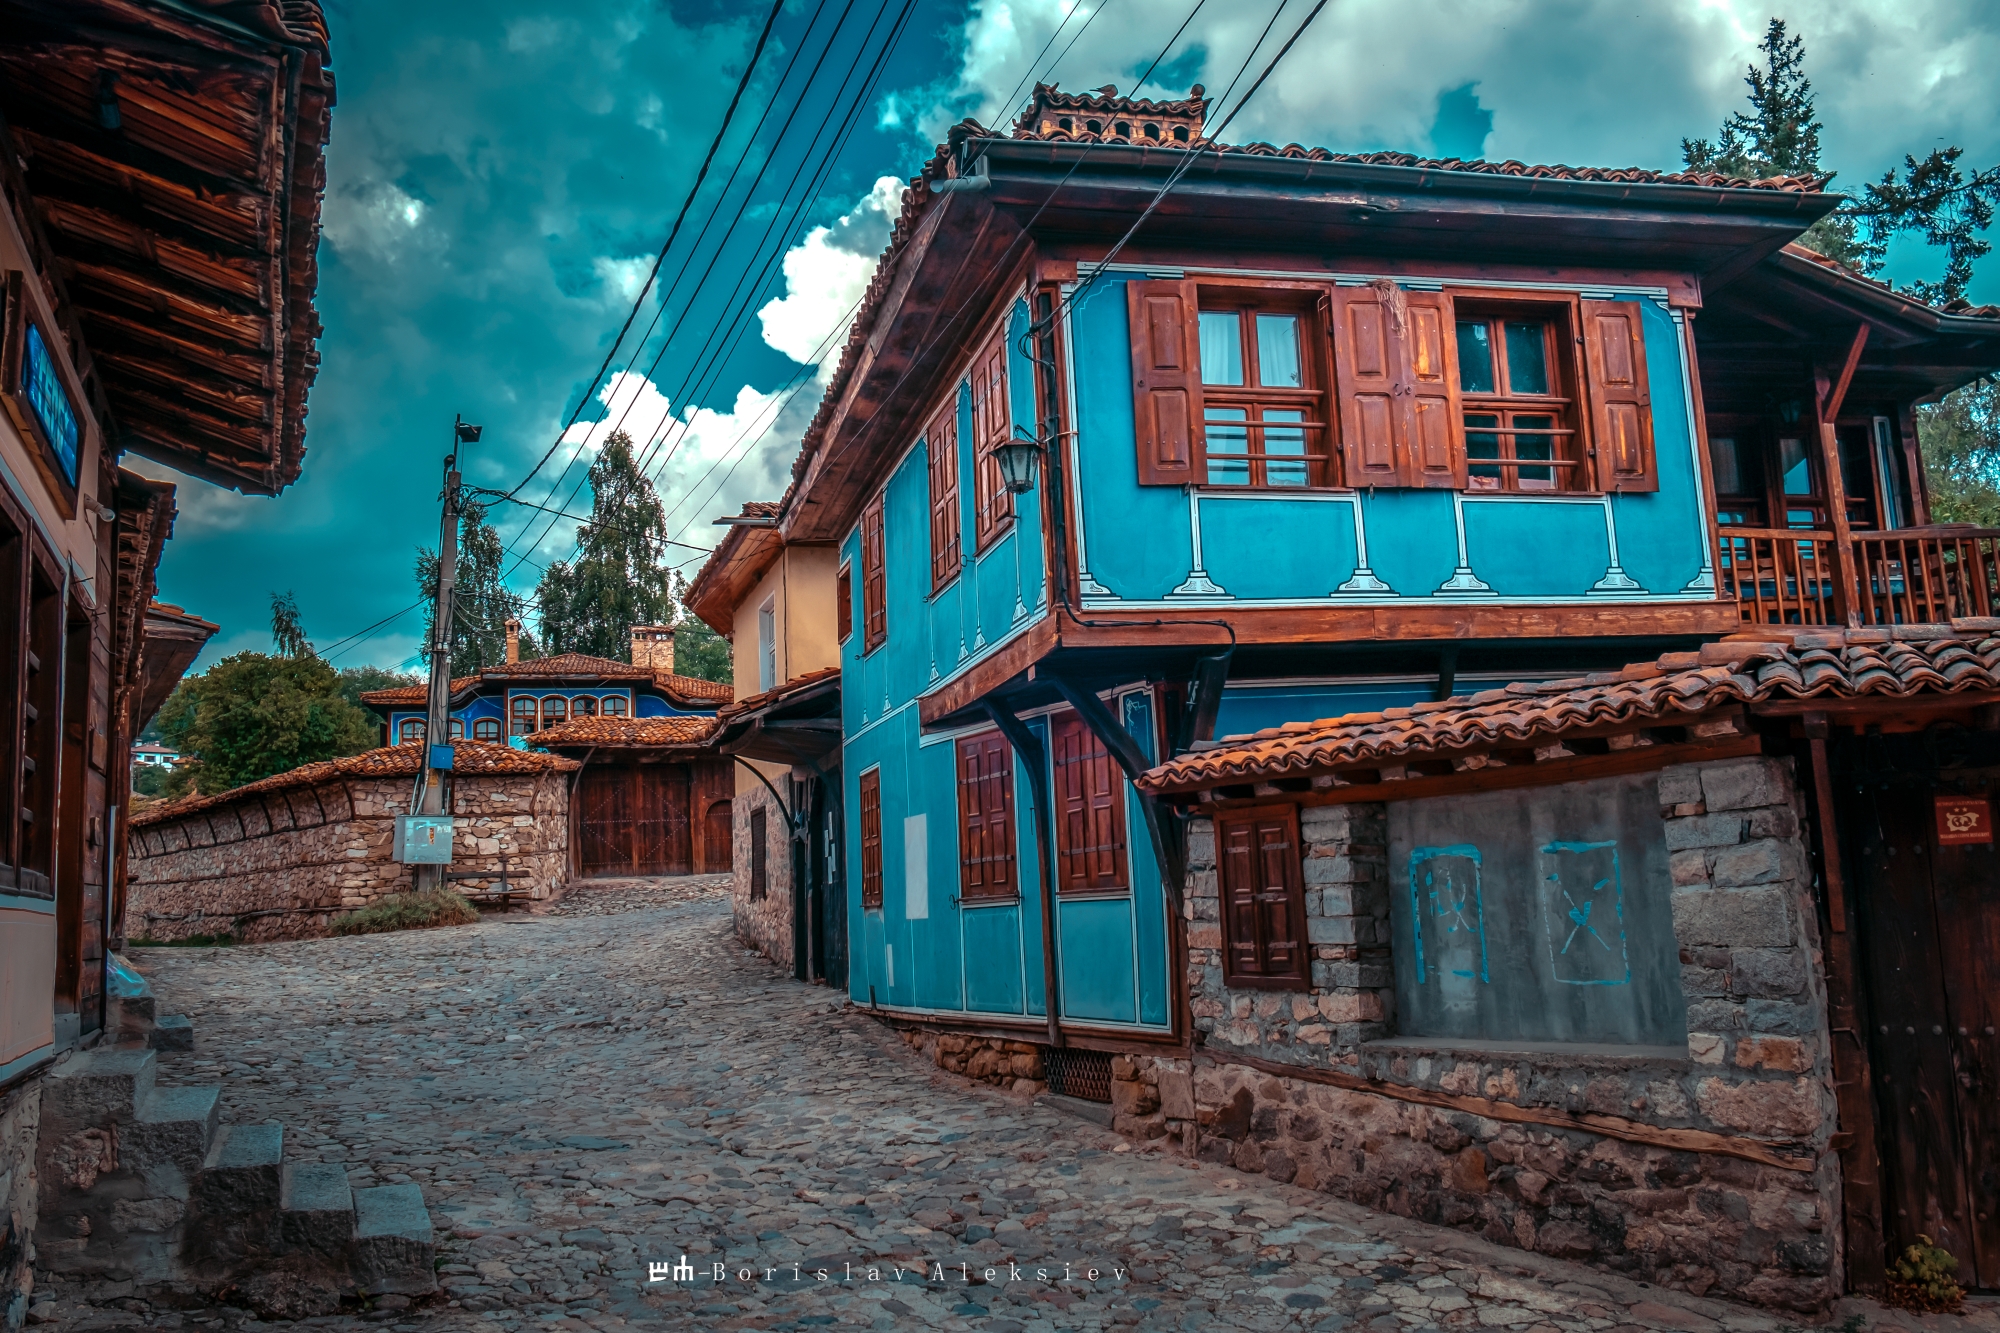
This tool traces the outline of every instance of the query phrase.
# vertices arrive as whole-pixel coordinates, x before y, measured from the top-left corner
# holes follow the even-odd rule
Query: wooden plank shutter
[[[1226,985],[1270,989],[1305,989],[1309,983],[1301,850],[1296,808],[1286,804],[1238,811],[1217,818],[1217,831]]]
[[[1407,440],[1405,484],[1414,487],[1463,489],[1467,485],[1452,300],[1447,292],[1403,292],[1406,311],[1403,382],[1407,387],[1403,417]]]
[[[1052,728],[1054,799],[1057,810],[1057,883],[1060,891],[1070,893],[1122,890],[1127,886],[1123,779],[1102,743],[1077,715],[1068,713],[1055,719]]]
[[[946,406],[940,410],[925,432],[925,443],[928,455],[931,514],[931,570],[934,590],[948,584],[960,571],[962,555],[960,509],[956,395],[955,388]]]
[[[965,900],[1011,898],[1017,894],[1012,800],[1013,754],[1004,737],[995,732],[962,739],[957,745],[961,875],[961,897]]]
[[[859,788],[861,837],[862,905],[865,910],[881,910],[883,906],[883,890],[880,793],[880,769],[872,769],[859,777]]]
[[[1592,438],[1592,452],[1598,488],[1609,491],[1651,492],[1659,489],[1642,323],[1643,313],[1639,302],[1587,300],[1580,302]]]
[[[852,565],[842,565],[837,574],[836,597],[837,640],[843,644],[851,635],[854,615],[852,577]]]
[[[974,435],[975,531],[976,550],[983,551],[1004,532],[1014,513],[1012,494],[1005,487],[994,450],[1011,436],[1012,420],[1007,391],[1006,366],[1007,345],[1004,327],[975,360],[972,376],[972,415]]]
[[[1329,295],[1327,325],[1333,342],[1344,484],[1355,488],[1403,485],[1403,470],[1399,461],[1396,388],[1400,359],[1400,317],[1390,293],[1396,289],[1372,286],[1335,288]]]
[[[1199,357],[1198,302],[1193,280],[1145,280],[1126,283],[1131,342],[1138,479],[1141,485],[1186,485],[1206,482],[1203,454],[1203,408]]]
[[[886,640],[886,616],[885,561],[883,523],[883,497],[878,495],[863,512],[861,537],[864,616],[864,644],[871,651]]]

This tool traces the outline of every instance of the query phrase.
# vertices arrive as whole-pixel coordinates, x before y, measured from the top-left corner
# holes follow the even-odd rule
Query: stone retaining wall
[[[393,860],[394,817],[408,811],[413,780],[400,777],[337,777],[311,785],[249,793],[180,816],[134,823],[129,846],[130,881],[126,929],[132,939],[170,940],[225,933],[246,941],[322,936],[332,917],[413,887],[412,868]],[[568,784],[562,771],[526,774],[461,773],[453,777],[454,873],[488,872],[492,879],[453,882],[464,892],[497,889],[503,851],[512,889],[547,898],[567,877],[569,842]]]
[[[795,966],[791,843],[784,813],[767,788],[739,766],[737,786],[730,808],[733,828],[731,903],[736,934],[744,943],[788,970]],[[766,873],[764,891],[752,896],[752,826],[755,813],[764,813]],[[790,769],[777,765],[757,765],[782,790],[790,781]]]
[[[1168,1137],[1199,1156],[1425,1221],[1463,1227],[1501,1243],[1598,1264],[1664,1285],[1805,1311],[1823,1311],[1840,1292],[1842,1265],[1835,1105],[1811,873],[1789,761],[1754,758],[1668,768],[1658,779],[1661,825],[1629,834],[1665,838],[1672,873],[1670,891],[1688,1033],[1685,1050],[1549,1042],[1508,1044],[1396,1035],[1384,805],[1309,807],[1300,810],[1312,985],[1302,992],[1236,991],[1223,986],[1213,823],[1196,819],[1189,836],[1188,980],[1199,1049],[1194,1060],[1131,1056],[1114,1063],[1115,1128],[1141,1138]],[[1804,1171],[1696,1148],[1726,1142],[1805,1165]]]

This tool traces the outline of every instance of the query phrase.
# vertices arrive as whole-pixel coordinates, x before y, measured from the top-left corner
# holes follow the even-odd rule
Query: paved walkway
[[[589,1328],[1157,1329],[1508,1330],[1512,1333],[1775,1333],[1784,1326],[1762,1312],[1645,1288],[1602,1273],[1375,1213],[1261,1178],[1152,1153],[1067,1114],[940,1074],[832,992],[794,983],[736,943],[712,883],[583,888],[548,912],[494,916],[473,927],[213,950],[144,951],[164,1009],[194,1017],[198,1050],[170,1059],[167,1080],[223,1082],[226,1119],[285,1123],[291,1157],[351,1162],[355,1184],[416,1180],[446,1235],[439,1302],[310,1322],[403,1330]],[[58,1305],[61,1327],[257,1328],[241,1310],[158,1312],[128,1301],[105,1309]],[[1924,1321],[1931,1329],[2000,1328],[1984,1317]],[[1854,1306],[1847,1333],[1879,1324],[1879,1310]]]

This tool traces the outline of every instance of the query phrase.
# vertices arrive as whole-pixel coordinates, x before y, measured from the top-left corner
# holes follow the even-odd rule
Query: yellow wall
[[[839,549],[831,545],[787,546],[753,590],[736,607],[731,638],[735,695],[739,701],[760,692],[758,614],[768,599],[772,602],[777,631],[776,684],[781,684],[809,672],[840,663],[836,635],[836,578]],[[735,789],[740,797],[766,791],[757,778],[737,764]],[[758,764],[778,790],[785,793],[789,767],[782,764]]]

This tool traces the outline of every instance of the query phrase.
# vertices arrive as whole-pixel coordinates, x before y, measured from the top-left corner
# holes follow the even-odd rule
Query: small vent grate
[[[1111,1056],[1108,1052],[1043,1046],[1041,1052],[1050,1093],[1101,1103],[1111,1102]]]

